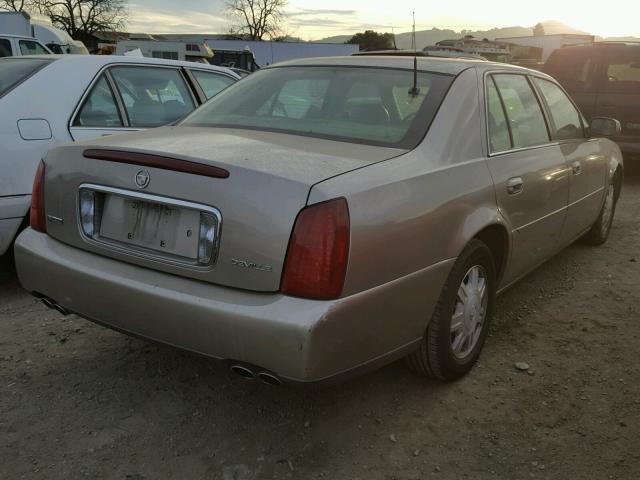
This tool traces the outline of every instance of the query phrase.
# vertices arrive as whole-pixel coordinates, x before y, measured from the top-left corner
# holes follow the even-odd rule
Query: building
[[[561,48],[565,46],[581,44],[589,44],[594,42],[595,38],[593,35],[573,34],[554,34],[547,35],[520,37],[497,38],[496,42],[508,43],[528,47],[536,47],[542,49],[542,55],[540,61],[545,62],[554,50]]]
[[[173,34],[155,35],[168,40],[201,43],[206,43],[214,52],[241,52],[247,50],[253,53],[256,63],[261,67],[284,61],[302,58],[336,56],[347,56],[359,51],[359,45],[349,44],[317,43],[305,42],[284,42],[231,40],[221,39],[219,35]]]
[[[491,61],[504,62],[508,62],[511,56],[508,45],[495,41],[490,41],[486,39],[481,40],[469,35],[460,39],[450,40],[444,40],[436,43],[435,47],[440,51],[462,52],[467,54],[480,56]],[[426,47],[432,49],[434,47]]]

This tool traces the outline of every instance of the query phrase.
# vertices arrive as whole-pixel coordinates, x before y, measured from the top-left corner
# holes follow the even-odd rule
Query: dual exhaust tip
[[[275,386],[282,385],[283,381],[274,374],[261,369],[255,370],[253,366],[249,365],[233,364],[230,368],[232,372],[244,379],[249,380],[257,379],[268,385]],[[41,302],[50,309],[53,309],[65,316],[70,315],[69,311],[49,297],[44,296],[40,296]]]
[[[231,371],[242,378],[248,380],[252,380],[257,379],[261,381],[266,384],[273,386],[278,386],[282,384],[282,382],[276,375],[266,371],[262,370],[255,372],[252,367],[247,365],[233,364],[230,368]]]
[[[40,298],[41,302],[46,306],[51,309],[53,309],[65,316],[69,315],[71,313],[62,306],[57,303],[53,300],[47,297],[44,296]]]

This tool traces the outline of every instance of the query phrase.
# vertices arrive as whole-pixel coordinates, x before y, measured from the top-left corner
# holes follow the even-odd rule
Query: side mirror
[[[620,135],[622,131],[622,127],[621,122],[617,120],[612,118],[604,117],[594,117],[591,121],[590,126],[590,130],[591,136],[600,137],[609,137],[616,136]]]

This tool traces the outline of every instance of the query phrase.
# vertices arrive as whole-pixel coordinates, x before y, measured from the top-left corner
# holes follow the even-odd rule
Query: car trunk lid
[[[46,159],[45,200],[48,233],[55,238],[80,248],[141,266],[222,285],[259,291],[278,291],[289,239],[297,214],[306,205],[310,187],[326,179],[401,154],[401,150],[274,133],[237,130],[183,127],[166,127],[152,131],[109,137],[96,141],[62,147],[51,152]],[[214,235],[210,261],[200,262],[200,242],[210,230]],[[81,220],[90,196],[96,220],[91,235]],[[202,168],[229,174],[219,176],[202,174]],[[190,163],[200,167],[189,174]],[[155,159],[161,161],[146,163],[140,159]],[[109,156],[120,151],[120,159]]]

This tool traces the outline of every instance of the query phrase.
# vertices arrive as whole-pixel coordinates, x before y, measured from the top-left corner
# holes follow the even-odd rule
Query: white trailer
[[[5,35],[10,35],[24,37],[32,37],[30,17],[26,12],[0,12],[0,34]]]
[[[124,55],[130,52],[140,51],[144,57],[188,61],[203,63],[209,63],[207,60],[213,57],[213,52],[205,43],[174,41],[146,40],[122,40],[117,42],[116,51],[116,55]]]

